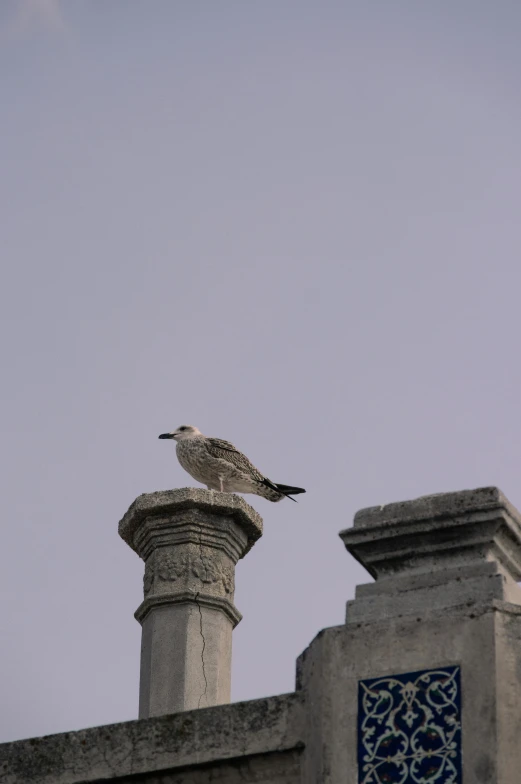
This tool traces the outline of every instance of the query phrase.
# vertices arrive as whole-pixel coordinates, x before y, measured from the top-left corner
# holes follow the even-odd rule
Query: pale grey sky
[[[521,456],[519,330],[521,163],[521,3],[517,0],[357,0],[256,0],[4,0],[0,5],[0,189],[2,268],[0,303],[3,380],[1,473],[2,487],[0,741],[134,718],[137,714],[140,628],[133,616],[142,592],[142,563],[117,536],[117,522],[138,493],[192,483],[158,434],[185,422],[235,442],[273,480],[308,488],[298,504],[246,497],[265,519],[265,535],[238,568],[236,604],[245,616],[234,636],[233,699],[238,700],[293,690],[295,659],[322,627],[343,622],[345,602],[366,578],[336,537],[358,508],[443,491],[496,483],[521,507]]]

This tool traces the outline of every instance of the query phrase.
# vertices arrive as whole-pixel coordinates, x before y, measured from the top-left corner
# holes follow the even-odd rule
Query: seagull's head
[[[189,425],[182,425],[175,430],[169,433],[164,433],[159,435],[159,439],[172,439],[176,441],[186,440],[197,436],[201,436],[202,434],[197,427]]]

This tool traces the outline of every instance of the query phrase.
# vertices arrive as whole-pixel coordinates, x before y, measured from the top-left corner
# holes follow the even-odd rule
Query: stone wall
[[[209,782],[272,782],[276,784],[295,784],[300,781],[300,762],[303,746],[304,716],[302,695],[290,694],[276,697],[105,726],[0,745],[0,781],[4,784],[73,784],[103,782],[148,782],[156,784],[205,784]]]

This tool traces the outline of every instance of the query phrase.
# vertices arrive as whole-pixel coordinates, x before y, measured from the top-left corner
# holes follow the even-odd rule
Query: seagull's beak
[[[158,436],[159,439],[173,439],[174,437],[175,436],[171,433],[163,433]]]

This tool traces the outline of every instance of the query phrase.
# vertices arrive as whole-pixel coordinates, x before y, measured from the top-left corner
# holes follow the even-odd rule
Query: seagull
[[[274,483],[266,477],[230,442],[217,438],[207,437],[200,432],[198,428],[190,425],[182,425],[172,432],[159,435],[159,439],[172,439],[176,441],[176,453],[180,464],[195,480],[206,485],[209,490],[256,494],[276,503],[287,496],[293,501],[292,495],[304,493],[305,489]]]

